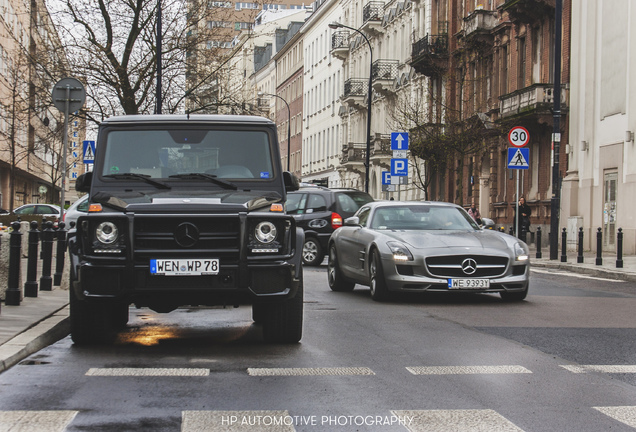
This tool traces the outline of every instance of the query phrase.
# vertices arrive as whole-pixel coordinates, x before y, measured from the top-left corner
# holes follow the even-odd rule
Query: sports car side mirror
[[[482,229],[494,229],[492,228],[496,225],[495,224],[494,220],[487,218],[481,218],[482,220]]]
[[[344,225],[347,226],[358,226],[360,225],[359,218],[356,216],[351,216],[353,217],[346,218],[344,221]]]

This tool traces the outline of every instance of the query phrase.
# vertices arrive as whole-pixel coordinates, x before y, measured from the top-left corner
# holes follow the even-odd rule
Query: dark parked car
[[[518,301],[524,300],[528,292],[530,269],[528,245],[513,236],[496,231],[480,228],[464,209],[455,204],[438,202],[405,202],[391,201],[371,203],[362,207],[354,216],[345,220],[345,225],[332,235],[329,245],[328,281],[332,291],[352,291],[356,283],[369,286],[372,298],[377,301],[389,299],[395,292],[442,292],[499,293],[503,300]]]
[[[305,231],[305,240],[303,250],[303,264],[313,266],[320,265],[326,253],[328,241],[332,233],[343,224],[344,219],[353,215],[363,205],[373,201],[372,197],[367,193],[354,189],[327,188],[318,186],[306,186],[297,191],[288,193],[286,204],[287,213],[293,215],[298,226]]]

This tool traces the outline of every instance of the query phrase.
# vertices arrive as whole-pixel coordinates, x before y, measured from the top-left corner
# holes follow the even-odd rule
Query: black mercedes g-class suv
[[[131,115],[111,118],[100,124],[93,171],[79,176],[75,184],[78,191],[89,192],[89,213],[78,219],[77,226],[69,231],[71,337],[76,344],[108,342],[127,324],[130,304],[167,313],[181,306],[252,305],[253,320],[262,325],[264,340],[271,342],[294,343],[301,339],[303,315],[302,231],[284,210],[286,191],[298,189],[298,180],[290,173],[282,171],[275,123],[263,117],[210,115]]]

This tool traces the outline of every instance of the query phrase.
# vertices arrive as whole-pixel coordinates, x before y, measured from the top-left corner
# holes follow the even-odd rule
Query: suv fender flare
[[[295,250],[292,262],[294,264],[295,270],[294,279],[299,280],[302,276],[302,252],[304,244],[305,238],[305,233],[303,229],[299,227],[296,227],[296,235]]]

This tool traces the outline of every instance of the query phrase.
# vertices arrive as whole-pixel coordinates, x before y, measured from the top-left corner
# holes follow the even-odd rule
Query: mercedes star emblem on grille
[[[477,269],[477,264],[475,260],[471,258],[467,258],[462,262],[461,266],[464,273],[468,275],[471,275],[475,273]]]
[[[174,238],[177,244],[183,247],[191,247],[196,244],[199,239],[199,231],[197,227],[193,223],[187,222],[179,224],[174,233]]]

